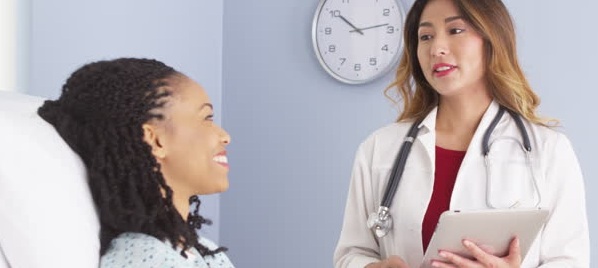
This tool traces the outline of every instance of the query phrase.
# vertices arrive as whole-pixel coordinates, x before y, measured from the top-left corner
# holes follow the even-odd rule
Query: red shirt
[[[433,191],[422,225],[422,242],[424,253],[427,248],[435,229],[441,213],[448,210],[453,189],[459,169],[466,152],[450,150],[436,146],[435,174]]]

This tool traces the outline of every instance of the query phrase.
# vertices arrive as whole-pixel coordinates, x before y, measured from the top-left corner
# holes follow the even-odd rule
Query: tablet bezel
[[[549,213],[548,209],[534,208],[528,209],[498,209],[467,211],[446,211],[442,213],[426,252],[421,267],[424,268],[431,267],[431,260],[443,260],[445,259],[438,255],[440,249],[456,253],[462,256],[473,259],[473,257],[466,248],[462,244],[463,239],[468,239],[473,242],[484,247],[494,255],[501,256],[505,256],[508,252],[509,244],[515,236],[519,237],[522,260],[524,259],[529,249],[543,227],[548,217]]]

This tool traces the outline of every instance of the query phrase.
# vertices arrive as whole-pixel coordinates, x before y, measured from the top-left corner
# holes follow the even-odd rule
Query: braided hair
[[[161,110],[169,101],[175,81],[185,76],[160,61],[148,59],[121,58],[109,61],[100,61],[87,64],[75,71],[67,80],[63,86],[61,95],[58,100],[45,102],[38,110],[38,114],[46,121],[53,125],[64,140],[82,159],[86,167],[90,189],[99,215],[101,230],[100,229],[101,255],[106,252],[112,239],[125,232],[134,232],[148,234],[161,240],[171,242],[174,248],[182,246],[181,255],[186,256],[185,251],[192,247],[196,248],[203,257],[227,250],[222,247],[212,250],[199,243],[196,231],[202,224],[211,222],[198,215],[199,199],[191,197],[189,202],[196,202],[197,206],[186,222],[174,206],[172,198],[174,192],[166,183],[156,159],[152,154],[150,145],[145,142],[142,126],[150,120],[166,120]]]

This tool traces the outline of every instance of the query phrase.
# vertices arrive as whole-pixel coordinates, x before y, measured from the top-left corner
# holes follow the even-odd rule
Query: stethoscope
[[[422,120],[416,120],[410,128],[397,156],[381,203],[377,211],[370,214],[367,221],[368,227],[373,230],[376,236],[380,238],[385,236],[392,228],[392,219],[389,209],[395,194],[405,167],[406,161],[411,149],[411,147],[417,136],[420,130],[419,126]],[[490,151],[491,142],[489,143],[490,137],[506,110],[514,120],[519,130],[523,140],[523,144],[518,140],[515,139],[519,144],[526,156],[526,163],[530,171],[535,191],[538,197],[536,207],[540,204],[541,200],[540,191],[536,181],[536,177],[532,166],[531,155],[531,146],[528,134],[522,120],[518,114],[501,106],[498,112],[483,135],[482,143],[482,147],[487,175],[486,198],[486,204],[491,208],[497,208],[492,203],[490,197],[491,192],[490,188],[492,177],[491,178],[489,159],[488,155]],[[517,202],[510,207],[515,207],[519,204]]]

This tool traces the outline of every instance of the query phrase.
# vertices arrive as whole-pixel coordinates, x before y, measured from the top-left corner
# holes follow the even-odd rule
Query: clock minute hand
[[[349,31],[352,32],[359,31],[375,28],[379,27],[386,26],[389,24],[387,23],[383,24],[381,24],[373,26],[362,28],[351,30]]]
[[[344,17],[341,15],[339,15],[340,18],[355,30],[351,30],[350,32],[357,32],[361,34],[362,36],[363,34],[364,33],[360,29],[356,27]]]

